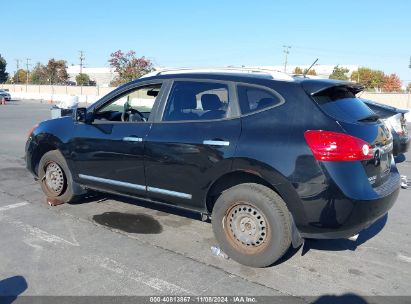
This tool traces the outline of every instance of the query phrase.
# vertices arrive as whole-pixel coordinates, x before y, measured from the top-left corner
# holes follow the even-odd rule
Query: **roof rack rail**
[[[192,68],[188,68],[185,67],[181,68],[158,68],[154,71],[141,77],[146,77],[163,75],[169,73],[175,73],[202,72],[227,72],[227,71],[236,73],[257,73],[264,74],[271,77],[272,79],[281,80],[294,81],[294,78],[287,74],[283,72],[271,69],[254,67],[212,67]]]

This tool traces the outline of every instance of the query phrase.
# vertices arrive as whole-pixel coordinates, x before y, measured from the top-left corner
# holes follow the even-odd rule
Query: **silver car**
[[[11,100],[11,96],[9,92],[2,89],[0,89],[0,97],[4,97],[6,101],[10,101]]]

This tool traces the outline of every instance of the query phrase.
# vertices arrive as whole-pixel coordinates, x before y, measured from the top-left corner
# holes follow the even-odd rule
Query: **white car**
[[[6,101],[10,101],[11,100],[11,96],[9,92],[4,90],[5,89],[0,89],[0,97],[4,97]]]

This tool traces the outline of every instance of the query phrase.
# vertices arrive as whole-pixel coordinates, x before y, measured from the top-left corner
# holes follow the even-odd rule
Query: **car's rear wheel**
[[[64,158],[58,150],[54,150],[48,152],[44,154],[40,160],[38,168],[38,174],[41,186],[43,191],[47,197],[55,199],[63,203],[71,202],[76,198],[75,194],[73,190],[73,182],[71,173],[68,167]]]
[[[284,202],[278,194],[269,188],[262,185],[251,183],[245,183],[233,187],[223,192],[217,200],[213,209],[212,218],[212,223],[215,236],[223,251],[231,258],[242,264],[255,267],[264,267],[272,264],[284,255],[291,243],[291,222],[288,210]]]

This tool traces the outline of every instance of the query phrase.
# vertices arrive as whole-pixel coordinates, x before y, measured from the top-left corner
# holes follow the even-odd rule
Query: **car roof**
[[[268,85],[271,83],[300,85],[308,94],[313,95],[328,88],[336,86],[345,86],[355,92],[361,91],[362,87],[355,83],[330,79],[312,79],[301,77],[292,77],[291,75],[278,71],[256,68],[202,68],[196,69],[190,68],[168,69],[162,69],[151,72],[123,86],[127,86],[130,84],[162,79],[209,79],[226,81],[230,81]]]
[[[279,71],[268,69],[240,67],[242,68],[228,67],[221,68],[176,68],[160,69],[147,74],[141,78],[146,78],[156,76],[160,76],[171,75],[174,77],[178,76],[178,77],[190,75],[214,76],[227,76],[234,77],[238,76],[242,77],[279,80],[290,81],[294,81],[293,77],[285,73]]]

